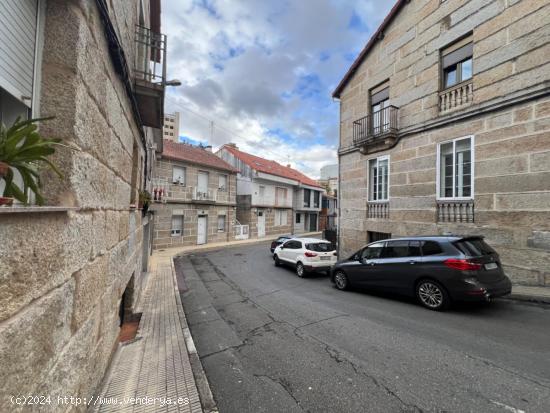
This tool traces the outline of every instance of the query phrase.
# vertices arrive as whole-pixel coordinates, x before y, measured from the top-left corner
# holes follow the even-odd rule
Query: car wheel
[[[449,308],[451,301],[449,296],[445,289],[442,285],[435,281],[427,279],[428,280],[423,280],[418,283],[416,289],[416,294],[419,301],[426,308],[437,311],[441,311]]]
[[[306,271],[304,265],[300,262],[299,261],[296,265],[296,275],[297,273],[298,277],[303,278],[306,276]]]
[[[334,277],[334,279],[335,287],[340,290],[345,290],[349,288],[349,283],[348,279],[346,275],[343,271],[337,271]]]
[[[277,265],[277,267],[281,265],[281,263],[277,255],[274,255],[274,263],[276,267]]]

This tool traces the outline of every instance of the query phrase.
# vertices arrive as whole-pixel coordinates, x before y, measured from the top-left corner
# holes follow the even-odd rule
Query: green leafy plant
[[[139,205],[141,206],[148,205],[152,199],[151,194],[146,190],[143,190],[139,191]]]
[[[12,197],[26,204],[29,198],[29,190],[34,192],[37,205],[43,205],[44,201],[40,191],[41,185],[40,176],[38,171],[40,166],[44,165],[61,177],[61,172],[47,157],[55,153],[56,146],[64,146],[59,138],[44,138],[37,131],[37,123],[52,118],[41,118],[22,121],[18,117],[9,130],[4,124],[0,124],[0,162],[7,164],[8,168],[4,176],[0,178],[5,181],[4,197]],[[22,178],[23,188],[19,187],[14,180],[14,170],[18,171]]]

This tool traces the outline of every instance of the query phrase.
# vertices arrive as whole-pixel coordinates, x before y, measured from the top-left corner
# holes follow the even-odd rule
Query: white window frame
[[[436,171],[436,200],[446,201],[453,200],[473,200],[475,195],[475,189],[474,185],[475,181],[475,135],[467,135],[457,138],[441,142],[437,144]],[[453,193],[455,192],[456,175],[455,168],[456,142],[462,140],[470,138],[471,164],[471,196],[467,197],[444,197],[440,196],[440,185],[441,173],[440,169],[441,165],[441,146],[452,142],[453,144]]]
[[[184,215],[183,215],[176,214],[171,216],[171,237],[179,237],[183,236],[184,224]],[[174,228],[174,218],[181,218],[181,229]]]
[[[380,157],[372,158],[367,160],[367,166],[368,192],[367,196],[368,202],[373,202],[373,203],[377,202],[382,203],[388,202],[390,198],[390,188],[391,172],[391,168],[390,155],[385,155]],[[378,165],[380,161],[387,160],[388,176],[387,185],[387,198],[383,199],[371,199],[372,195],[371,186],[371,174],[370,165],[372,160],[376,160],[376,166],[377,172],[379,169]]]
[[[218,177],[218,190],[224,192],[228,191],[228,182],[229,182],[227,174],[219,174]],[[225,180],[225,185],[221,185],[220,181],[223,177]]]
[[[217,218],[217,231],[221,233],[222,232],[226,232],[226,228],[225,230],[226,224],[226,216],[224,215],[218,215]],[[220,227],[220,218],[223,218],[223,227],[221,230]]]
[[[174,165],[172,168],[172,184],[186,186],[186,172],[187,172],[185,167]],[[176,169],[179,169],[183,171],[183,183],[181,183],[175,180],[175,173]]]

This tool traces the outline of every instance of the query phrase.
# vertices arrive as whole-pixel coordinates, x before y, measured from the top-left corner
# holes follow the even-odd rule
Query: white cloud
[[[179,78],[183,83],[183,87],[167,90],[166,111],[181,111],[181,133],[197,140],[205,140],[216,146],[230,141],[235,142],[244,150],[285,164],[290,163],[312,177],[317,177],[321,166],[335,162],[338,138],[338,104],[331,101],[330,94],[351,63],[344,56],[359,51],[370,35],[348,28],[352,14],[358,15],[372,33],[391,5],[386,2],[342,0],[288,1],[224,0],[195,1],[189,0],[163,0],[163,30],[168,36],[168,48],[169,78]],[[212,136],[210,119],[214,120],[214,132]]]

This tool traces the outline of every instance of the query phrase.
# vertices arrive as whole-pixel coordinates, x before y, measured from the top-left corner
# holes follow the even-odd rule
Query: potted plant
[[[22,121],[18,118],[9,129],[4,125],[0,123],[0,178],[5,184],[3,195],[0,199],[0,204],[11,205],[14,198],[23,203],[27,204],[29,199],[29,191],[34,192],[37,205],[43,205],[44,200],[40,191],[41,184],[38,169],[42,164],[53,170],[59,177],[63,176],[58,169],[47,157],[55,153],[55,146],[66,146],[60,143],[62,139],[52,138],[44,138],[37,131],[37,123],[52,118],[34,119]],[[22,179],[22,189],[14,180],[15,175],[14,171],[18,172]]]
[[[142,211],[143,217],[147,213],[150,203],[152,199],[151,194],[146,190],[141,190],[139,193],[138,207],[143,210]]]

